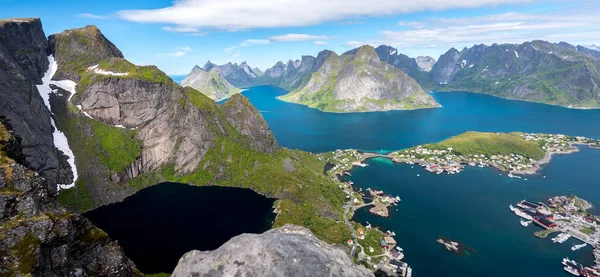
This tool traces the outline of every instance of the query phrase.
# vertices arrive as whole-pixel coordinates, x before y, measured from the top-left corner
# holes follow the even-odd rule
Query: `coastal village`
[[[562,262],[564,270],[576,276],[595,277],[600,276],[600,230],[600,217],[591,214],[587,212],[593,205],[584,200],[575,196],[557,196],[551,198],[545,203],[523,200],[516,204],[516,207],[509,205],[509,209],[521,218],[521,225],[526,227],[532,222],[541,227],[543,230],[535,232],[536,237],[545,238],[553,233],[560,233],[551,239],[555,243],[563,243],[567,241],[571,238],[580,242],[580,244],[574,244],[571,248],[572,251],[577,251],[585,248],[589,245],[592,249],[595,260],[595,265],[589,265],[585,266],[575,261],[565,257]]]
[[[351,170],[355,167],[366,167],[365,161],[372,158],[387,158],[396,163],[417,164],[429,172],[440,174],[456,174],[461,172],[465,166],[482,167],[493,167],[508,174],[512,178],[523,178],[519,175],[536,173],[542,164],[548,163],[554,154],[568,154],[578,151],[577,145],[585,145],[600,149],[600,140],[560,135],[519,133],[519,140],[533,142],[541,156],[534,157],[525,153],[489,153],[490,151],[479,153],[462,153],[451,147],[443,148],[439,145],[419,146],[386,154],[372,153],[349,149],[318,154],[318,159],[326,163],[325,174],[338,183],[339,188],[346,194],[347,201],[345,217],[348,225],[352,227],[353,238],[349,238],[347,242],[352,249],[351,254],[357,262],[375,270],[381,270],[391,275],[404,276],[412,276],[412,269],[403,260],[404,256],[403,249],[396,243],[394,231],[381,232],[369,224],[365,227],[359,224],[351,225],[349,221],[357,209],[368,207],[370,212],[379,216],[387,217],[389,208],[398,205],[401,201],[400,196],[387,194],[383,191],[370,188],[364,189],[355,187],[353,182],[345,179],[351,176]],[[536,214],[548,211],[552,217],[530,215],[526,217],[548,230],[563,230],[567,235],[579,238],[596,248],[600,239],[600,234],[594,227],[600,222],[597,217],[583,217],[570,213],[556,213],[551,211],[562,211],[563,207],[559,208],[538,204],[541,207],[547,208],[534,209]],[[581,267],[581,274],[587,277],[598,276],[599,264],[594,267]],[[600,262],[600,250],[595,249],[596,263]],[[524,209],[516,208],[531,213],[529,209]]]
[[[457,153],[453,147],[449,147],[445,149],[438,149],[433,145],[434,148],[428,148],[420,145],[416,147],[391,153],[388,156],[395,162],[399,163],[418,164],[428,171],[433,173],[440,174],[444,173],[451,174],[460,173],[466,165],[470,166],[485,167],[491,166],[507,173],[510,178],[522,178],[516,174],[533,174],[537,172],[542,164],[548,163],[553,154],[567,154],[578,151],[575,145],[588,145],[596,148],[600,147],[600,140],[595,140],[582,137],[574,137],[562,135],[534,134],[520,134],[520,137],[527,141],[536,141],[541,149],[545,152],[545,156],[539,160],[517,153],[479,153],[467,154]]]

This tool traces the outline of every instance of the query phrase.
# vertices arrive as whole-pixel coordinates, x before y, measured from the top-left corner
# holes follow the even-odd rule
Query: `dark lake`
[[[142,190],[121,202],[99,208],[83,214],[97,226],[105,231],[123,247],[127,256],[132,259],[140,270],[145,273],[172,272],[181,256],[191,250],[214,250],[233,237],[243,233],[262,233],[270,228],[274,219],[272,208],[274,200],[258,194],[248,189],[210,186],[202,187],[176,183],[163,183]]]

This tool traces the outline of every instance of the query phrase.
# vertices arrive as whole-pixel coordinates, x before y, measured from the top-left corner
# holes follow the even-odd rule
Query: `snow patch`
[[[504,50],[507,52],[510,50],[506,49]]]
[[[518,52],[515,50],[514,52],[517,58],[519,58]]]
[[[499,81],[496,81],[495,83],[496,85],[499,84]]]
[[[77,170],[75,164],[75,157],[68,144],[68,141],[64,133],[59,130],[56,126],[54,119],[51,116],[50,121],[53,131],[53,139],[55,147],[62,152],[68,157],[68,162],[71,167],[73,175],[73,183],[69,184],[58,184],[57,187],[58,190],[71,188],[75,186],[75,182],[78,178]],[[36,86],[49,112],[53,115],[51,111],[51,106],[49,102],[50,94],[57,92],[49,87],[52,82],[52,78],[58,67],[53,55],[48,56],[49,66],[42,79],[42,84]],[[62,88],[67,82],[61,82],[58,86]]]
[[[480,72],[484,72],[487,71],[489,66],[487,66]]]
[[[19,23],[27,23],[27,21],[23,20],[14,19],[13,21],[12,19],[12,22]]]
[[[125,126],[121,125],[114,125],[114,127],[125,129],[127,129]]]
[[[474,64],[472,64],[467,67],[471,68],[474,67]]]
[[[76,85],[77,85],[74,81],[70,80],[62,80],[58,81],[51,81],[50,84],[55,85],[61,88],[62,89],[70,92],[70,95],[68,99],[70,101],[73,96],[76,92]]]
[[[395,50],[392,50],[390,51],[390,55],[393,55],[398,51],[394,49]]]
[[[87,117],[91,119],[93,119],[93,117],[83,110],[81,105],[77,105],[76,107]]]
[[[107,71],[100,69],[98,64],[87,68],[87,70],[97,74],[105,75],[118,76],[126,76],[130,73],[127,72],[123,73],[116,73],[111,71]]]
[[[467,63],[467,61],[466,60],[462,60],[461,64],[461,68],[464,68]]]

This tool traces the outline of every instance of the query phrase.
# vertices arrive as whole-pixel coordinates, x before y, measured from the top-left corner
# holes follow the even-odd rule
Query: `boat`
[[[579,276],[580,276],[580,273],[574,268],[567,266],[565,266],[564,269],[566,271],[572,274],[572,275]]]
[[[514,212],[515,209],[512,205],[511,203],[509,206],[510,211]]]
[[[586,246],[588,244],[584,243],[583,244],[575,245],[574,244],[571,248],[572,251],[576,251]]]
[[[512,178],[515,176],[510,172],[509,171],[508,177]]]
[[[401,252],[404,250],[400,247],[398,246],[394,247],[396,248],[396,250]]]
[[[528,221],[522,220],[520,222],[523,227],[528,227],[529,225],[532,221]]]
[[[406,276],[408,277],[412,277],[412,270],[409,266],[407,269],[407,273]]]

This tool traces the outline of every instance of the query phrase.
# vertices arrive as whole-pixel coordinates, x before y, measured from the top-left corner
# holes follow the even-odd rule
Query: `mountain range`
[[[460,90],[487,94],[510,99],[531,101],[577,108],[600,108],[600,53],[597,46],[574,46],[567,43],[551,43],[543,41],[533,41],[520,44],[508,44],[478,45],[460,50],[451,48],[437,60],[427,57],[410,58],[391,46],[381,45],[374,49],[380,60],[400,70],[415,80],[426,90],[447,91]],[[253,80],[245,85],[275,85],[293,92],[304,88],[313,74],[318,71],[325,60],[334,53],[325,49],[317,57],[303,56],[301,60],[276,63],[273,67],[267,69],[262,77],[243,77],[247,80]],[[224,77],[233,84],[238,81],[235,76]],[[356,54],[358,48],[343,53],[347,55]]]

